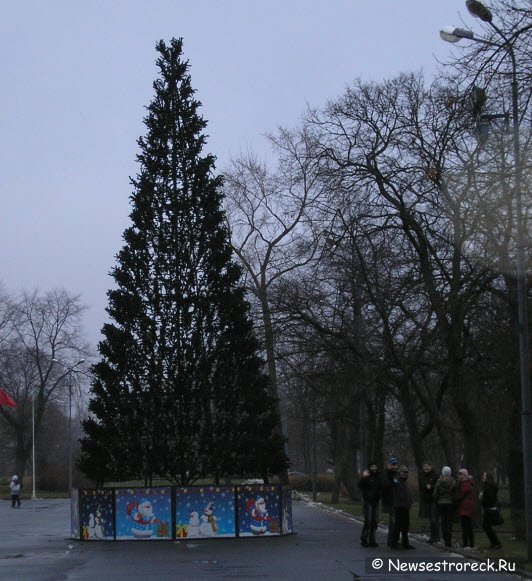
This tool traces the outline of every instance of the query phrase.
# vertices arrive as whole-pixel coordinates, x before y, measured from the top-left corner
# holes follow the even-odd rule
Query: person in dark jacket
[[[403,548],[408,549],[415,549],[410,543],[408,536],[410,520],[410,509],[412,505],[412,497],[409,489],[407,485],[408,473],[408,468],[403,465],[399,471],[398,477],[394,483],[393,492],[393,497],[395,516],[395,525],[396,529],[395,536],[396,541],[391,548],[397,548],[397,543],[400,536]]]
[[[363,503],[364,513],[364,524],[361,536],[361,546],[378,547],[375,538],[375,534],[378,524],[378,505],[381,497],[382,487],[381,481],[377,466],[375,462],[368,463],[368,469],[364,470],[358,485],[362,492],[364,504]]]
[[[434,491],[434,499],[438,507],[440,518],[443,539],[446,547],[452,547],[452,521],[454,509],[454,498],[456,486],[455,480],[451,475],[451,468],[445,465],[442,469],[442,474],[436,483]]]
[[[472,521],[475,510],[476,498],[475,486],[473,481],[466,468],[461,468],[458,473],[458,484],[456,492],[455,500],[457,507],[457,511],[460,518],[462,531],[462,548],[474,548],[474,539]]]
[[[387,545],[389,546],[396,545],[398,540],[395,537],[396,530],[395,523],[395,513],[393,503],[393,489],[395,481],[398,479],[398,461],[393,455],[388,459],[387,468],[384,474],[382,484],[382,506],[383,512],[387,512],[389,516],[388,521],[388,528]]]
[[[438,542],[440,537],[439,530],[438,508],[434,498],[434,490],[438,477],[432,467],[431,462],[425,461],[422,468],[420,493],[423,507],[423,516],[429,520],[430,528],[430,536],[428,542],[432,544]]]
[[[482,526],[490,542],[490,549],[492,550],[501,549],[501,544],[494,530],[490,514],[490,508],[492,512],[498,508],[498,502],[497,498],[498,492],[498,487],[494,480],[493,473],[485,472],[482,477],[483,487],[481,494],[481,502],[483,510]]]

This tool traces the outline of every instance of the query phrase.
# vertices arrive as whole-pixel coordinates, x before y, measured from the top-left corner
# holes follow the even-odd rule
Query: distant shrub
[[[312,491],[312,475],[289,475],[289,482],[292,489],[303,491]],[[334,485],[334,475],[320,474],[316,478],[316,487],[318,492],[332,492]]]

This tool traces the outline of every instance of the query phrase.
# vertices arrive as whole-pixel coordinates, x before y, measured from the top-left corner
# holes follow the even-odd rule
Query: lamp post
[[[33,390],[32,405],[32,500],[36,500],[36,481],[35,458],[35,389]]]
[[[85,358],[80,360],[72,366],[70,368],[62,362],[54,358],[52,361],[61,365],[65,369],[68,376],[69,409],[68,436],[68,487],[69,495],[71,494],[72,486],[72,404],[72,374],[74,373],[77,366],[85,362]]]
[[[532,490],[531,419],[531,407],[529,365],[529,351],[526,266],[524,223],[522,196],[522,166],[519,133],[519,90],[517,74],[517,64],[513,44],[514,35],[510,38],[492,21],[493,17],[491,11],[479,0],[466,0],[466,7],[473,16],[487,23],[498,35],[502,40],[501,44],[476,37],[472,31],[451,27],[444,28],[440,33],[441,39],[453,43],[465,39],[505,49],[510,59],[511,65],[514,170],[516,213],[516,267],[520,361],[520,375],[522,410],[522,438],[524,473],[525,511],[527,547],[527,558],[532,561]]]

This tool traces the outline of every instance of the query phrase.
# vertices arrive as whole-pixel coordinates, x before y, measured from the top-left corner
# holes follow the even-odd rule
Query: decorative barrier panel
[[[292,508],[292,500],[290,487],[286,485],[282,487],[282,492],[281,496],[282,500],[282,519],[281,528],[282,534],[289,534],[293,533]]]
[[[237,487],[238,510],[239,536],[268,536],[281,534],[281,486],[257,485],[252,486],[243,486]]]
[[[209,486],[130,488],[74,489],[71,496],[71,535],[73,539],[106,541],[113,540],[157,540],[271,536],[293,534],[291,492],[289,486],[273,485]]]
[[[116,540],[124,540],[140,539],[145,540],[163,540],[172,538],[172,492],[171,487],[155,487],[151,488],[127,488],[115,490],[116,522]]]
[[[235,514],[234,487],[220,486],[206,486],[199,487],[176,488],[175,509],[175,521],[176,525],[175,532],[176,538],[236,537]]]
[[[81,524],[81,540],[114,540],[115,535],[114,516],[114,489],[107,489],[91,490],[83,489],[79,491],[79,520]]]

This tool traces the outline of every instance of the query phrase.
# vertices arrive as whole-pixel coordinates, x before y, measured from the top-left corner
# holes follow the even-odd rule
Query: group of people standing
[[[483,509],[482,526],[490,542],[490,549],[501,549],[500,542],[493,528],[499,513],[497,498],[498,488],[491,473],[484,472],[482,489],[479,493],[472,477],[464,467],[458,471],[457,480],[453,477],[451,467],[443,466],[440,476],[436,473],[429,461],[423,463],[420,484],[420,499],[423,509],[423,516],[429,520],[430,528],[429,543],[440,543],[440,527],[445,547],[452,547],[452,529],[455,515],[459,516],[462,533],[462,548],[474,549],[473,517],[478,496]],[[397,459],[393,456],[388,459],[386,469],[381,477],[376,462],[370,462],[367,469],[363,471],[359,484],[362,493],[364,505],[364,524],[361,537],[362,546],[376,547],[375,532],[377,528],[379,502],[382,502],[382,510],[388,514],[388,530],[387,545],[392,548],[399,548],[399,541],[404,549],[414,549],[409,541],[410,509],[413,503],[411,492],[407,484],[409,470],[407,466],[399,466]]]
[[[403,548],[410,549],[414,548],[410,543],[408,537],[410,518],[410,511],[413,501],[411,493],[407,484],[408,474],[408,469],[405,465],[399,469],[397,460],[393,457],[388,460],[388,467],[382,479],[375,462],[370,462],[367,469],[363,472],[359,484],[363,496],[364,506],[364,524],[361,537],[362,546],[376,547],[375,532],[378,525],[378,514],[379,502],[382,501],[383,511],[389,514],[388,527],[388,547],[397,548],[400,536]]]

